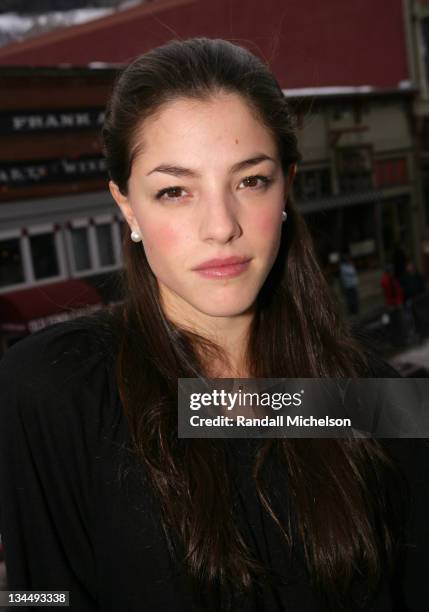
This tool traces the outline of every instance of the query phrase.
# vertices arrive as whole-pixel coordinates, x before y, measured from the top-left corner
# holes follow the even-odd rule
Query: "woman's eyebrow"
[[[193,177],[198,178],[200,177],[200,173],[194,170],[174,165],[166,164],[162,164],[150,171],[147,176],[155,172],[163,173],[179,177]],[[275,159],[265,154],[258,154],[251,158],[238,162],[231,167],[230,173],[234,173],[267,160],[276,163]]]

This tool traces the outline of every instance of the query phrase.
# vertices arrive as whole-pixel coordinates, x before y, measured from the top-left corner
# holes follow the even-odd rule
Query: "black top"
[[[70,609],[77,612],[180,612],[199,611],[193,603],[179,564],[172,561],[159,520],[160,510],[141,476],[141,470],[127,451],[131,440],[112,371],[114,350],[101,345],[84,318],[57,324],[32,335],[11,347],[0,363],[0,531],[4,542],[10,590],[69,590]],[[229,444],[231,477],[236,484],[238,520],[251,551],[277,576],[272,586],[266,584],[245,611],[317,612],[322,609],[310,587],[304,563],[298,554],[290,557],[276,527],[259,503],[250,475],[250,460],[253,446],[245,440],[231,440]],[[429,609],[429,450],[427,440],[403,440],[391,444],[398,463],[408,478],[411,502],[400,572],[393,584],[385,581],[370,611],[421,611]],[[374,362],[373,377],[398,375],[388,365]]]

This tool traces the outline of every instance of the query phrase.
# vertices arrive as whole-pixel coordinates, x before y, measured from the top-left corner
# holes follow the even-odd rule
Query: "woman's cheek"
[[[274,211],[260,211],[255,220],[254,227],[254,232],[261,236],[265,240],[273,238],[277,235],[281,225],[282,219],[280,211],[272,212]]]
[[[149,257],[159,260],[164,260],[175,256],[180,242],[183,241],[183,236],[181,236],[180,229],[170,224],[145,227],[145,233],[148,237],[144,242],[146,252]]]

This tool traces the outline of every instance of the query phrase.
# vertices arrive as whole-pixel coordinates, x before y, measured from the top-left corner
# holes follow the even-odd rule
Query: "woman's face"
[[[134,159],[126,197],[121,194],[114,183],[110,183],[111,192],[121,209],[131,229],[140,231],[144,245],[137,242],[133,248],[144,248],[148,262],[159,284],[164,310],[176,319],[197,320],[202,316],[219,317],[233,317],[250,311],[277,256],[282,228],[282,214],[295,167],[291,167],[288,178],[284,176],[274,140],[266,128],[257,120],[242,97],[228,93],[220,93],[208,101],[181,99],[169,103],[141,126],[136,142],[140,151]],[[214,258],[225,259],[233,256],[245,258],[249,263],[238,267],[199,271],[195,268]]]

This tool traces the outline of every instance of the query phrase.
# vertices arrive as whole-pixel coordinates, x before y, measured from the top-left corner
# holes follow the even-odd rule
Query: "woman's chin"
[[[197,309],[201,312],[208,316],[217,317],[232,317],[241,315],[251,312],[254,300],[249,301],[238,300],[234,301],[226,302],[220,304],[210,303],[197,305]]]
[[[194,312],[194,317],[198,318],[198,313],[204,316],[211,317],[234,317],[252,312],[257,296],[257,288],[243,287],[239,290],[238,288],[216,291],[207,288],[184,292],[180,292],[169,289],[167,290],[165,285],[161,285],[161,297],[164,310],[172,315],[176,321],[180,322],[182,313],[184,320],[189,320],[190,313]]]

